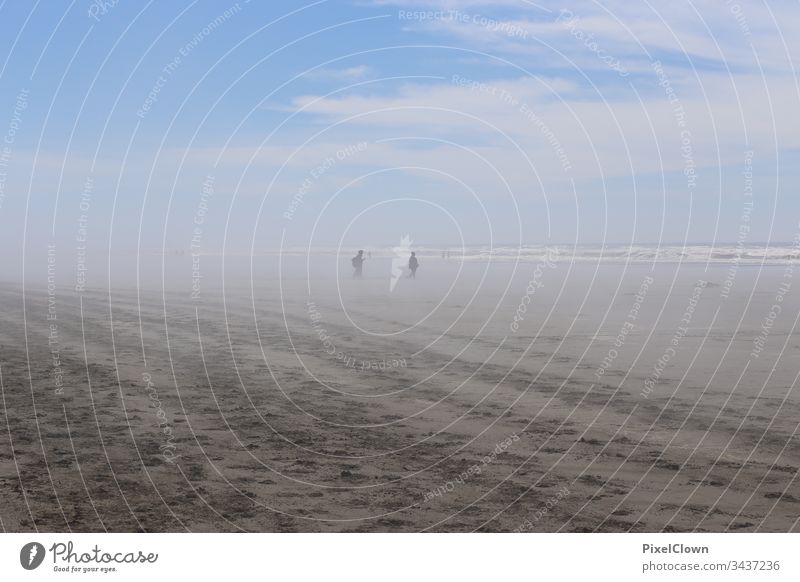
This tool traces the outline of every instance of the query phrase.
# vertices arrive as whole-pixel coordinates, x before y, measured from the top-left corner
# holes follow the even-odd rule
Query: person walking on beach
[[[363,262],[367,259],[365,259],[363,250],[359,250],[357,255],[351,259],[351,263],[354,269],[353,278],[358,279],[362,278],[362,272]]]
[[[415,278],[416,272],[419,265],[419,261],[416,257],[415,252],[412,252],[408,262],[408,267],[410,271],[409,278]]]

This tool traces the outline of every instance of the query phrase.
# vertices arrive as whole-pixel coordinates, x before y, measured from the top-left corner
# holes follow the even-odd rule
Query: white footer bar
[[[256,579],[260,580],[391,581],[424,580],[560,580],[800,580],[799,560],[800,538],[797,534],[177,534],[0,534],[0,576],[4,580],[169,580],[171,575],[187,581]]]

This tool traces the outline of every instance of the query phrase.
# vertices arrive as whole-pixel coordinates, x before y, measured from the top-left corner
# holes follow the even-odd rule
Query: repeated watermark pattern
[[[536,106],[525,102],[514,96],[514,94],[503,88],[493,84],[465,77],[455,73],[451,79],[455,85],[498,99],[501,103],[510,107],[519,113],[525,120],[533,125],[546,140],[557,157],[563,171],[568,174],[573,167],[561,141],[546,122],[536,111]]]
[[[93,0],[89,6],[87,13],[88,17],[100,23],[101,18],[108,14],[115,6],[119,4],[120,0]]]
[[[643,280],[634,298],[634,302],[630,309],[626,315],[626,320],[622,325],[613,341],[613,347],[609,348],[599,367],[595,372],[595,378],[601,379],[619,356],[619,351],[625,344],[629,335],[633,330],[649,290],[654,281],[653,277],[648,275]]]
[[[521,299],[509,326],[512,333],[516,333],[519,329],[520,323],[524,321],[527,316],[529,307],[538,290],[544,287],[543,277],[546,269],[556,269],[560,251],[555,247],[548,247],[546,250],[546,255],[544,259],[537,263],[533,270],[533,274],[526,287],[525,292]]]
[[[61,345],[58,318],[57,298],[56,257],[56,243],[48,243],[47,248],[47,308],[45,318],[48,325],[48,341],[54,386],[54,393],[58,395],[64,395],[64,379],[65,371],[62,366],[61,355]]]
[[[741,4],[735,0],[725,0],[725,4],[729,7],[729,11],[734,17],[740,30],[745,38],[749,38],[753,36],[747,19]]]
[[[353,156],[364,152],[368,146],[367,142],[357,142],[359,143],[349,145],[337,150],[333,155],[327,157],[310,170],[292,197],[290,203],[283,214],[283,218],[288,221],[292,220],[298,208],[303,204],[306,197],[316,182],[340,163]]]
[[[191,258],[191,287],[190,298],[193,300],[199,300],[201,296],[202,280],[202,271],[201,267],[202,247],[203,230],[205,225],[206,217],[209,210],[209,203],[215,192],[214,188],[215,180],[214,175],[207,175],[202,185],[200,198],[192,222],[192,234],[189,246]]]
[[[764,316],[760,324],[759,332],[753,340],[750,355],[750,359],[758,359],[766,346],[776,320],[783,311],[784,300],[792,289],[792,285],[794,272],[794,263],[800,256],[800,231],[794,237],[792,247],[793,251],[792,255],[794,260],[784,267],[781,281],[773,297],[773,301],[766,316]]]
[[[520,437],[514,432],[512,435],[497,443],[492,451],[480,459],[480,463],[475,463],[462,472],[452,480],[450,480],[432,490],[424,492],[423,497],[424,502],[429,501],[436,497],[440,497],[454,491],[459,485],[463,485],[473,477],[481,474],[484,469],[491,464],[503,453],[511,447],[514,443],[519,441]]]
[[[165,462],[175,464],[181,455],[176,453],[177,449],[173,427],[165,411],[156,386],[150,373],[143,372],[142,377],[148,397],[155,411],[156,420],[164,440],[159,445],[159,450]]]
[[[361,372],[368,371],[382,371],[409,367],[405,357],[395,358],[384,358],[380,360],[364,359],[338,349],[334,339],[323,325],[323,315],[315,302],[309,300],[306,304],[308,316],[311,322],[311,326],[316,336],[322,344],[323,350],[327,355],[335,357],[336,361],[346,368]]]
[[[698,304],[703,292],[708,285],[708,281],[700,279],[693,288],[692,294],[689,300],[678,327],[670,340],[670,344],[656,362],[650,375],[645,379],[643,388],[640,394],[643,398],[649,398],[658,383],[671,360],[676,357],[678,349],[683,339],[687,334]]]
[[[659,59],[650,63],[657,76],[658,82],[663,89],[669,103],[672,107],[672,113],[676,124],[679,129],[680,145],[680,151],[684,166],[683,173],[686,178],[686,186],[690,191],[697,187],[697,166],[694,156],[692,133],[688,126],[686,111],[672,84],[671,80]]]
[[[206,40],[217,30],[233,17],[241,12],[242,7],[238,1],[205,25],[201,30],[197,31],[191,39],[178,49],[178,53],[167,63],[163,66],[158,77],[142,103],[136,112],[137,117],[144,120],[159,99],[159,95],[187,58]]]
[[[754,208],[753,195],[752,161],[754,153],[751,149],[745,152],[745,161],[743,173],[744,177],[744,200],[737,237],[735,251],[734,255],[731,259],[731,264],[728,269],[728,272],[719,295],[726,300],[729,296],[737,275],[746,248],[746,244],[751,228],[751,216]]]
[[[584,46],[596,55],[599,60],[615,71],[622,77],[626,77],[630,74],[625,67],[623,67],[619,59],[609,54],[603,49],[595,38],[595,34],[590,32],[588,33],[579,27],[580,21],[580,17],[567,9],[561,9],[558,16],[557,21],[570,31],[571,35],[584,44]]]
[[[29,89],[23,88],[18,92],[10,121],[3,137],[2,147],[0,147],[0,209],[2,209],[6,194],[6,186],[9,166],[11,162],[13,149],[12,148],[21,125],[23,113],[28,106],[30,93]]]
[[[798,431],[795,374],[798,299],[793,278],[800,252],[794,177],[796,88],[790,29],[797,7],[727,0],[684,7],[514,2],[355,2],[338,11],[335,2],[175,4],[90,0],[1,11],[9,32],[0,106],[0,264],[0,387],[5,412],[0,421],[10,478],[0,480],[0,499],[11,502],[0,527],[9,531],[147,531],[174,529],[578,531],[702,530],[797,531],[793,446]],[[13,567],[71,574],[113,573],[121,562],[145,569],[159,558],[155,552],[86,548],[65,538],[51,546],[27,539],[15,546]],[[364,277],[350,250],[364,249]],[[519,446],[520,437],[536,439],[536,451]],[[663,553],[648,543],[642,553]]]
[[[89,212],[91,207],[94,187],[94,181],[92,177],[88,176],[85,181],[79,204],[80,213],[77,222],[78,224],[76,236],[75,285],[75,292],[82,293],[86,290],[88,266],[87,261],[89,229]]]
[[[570,495],[571,491],[566,486],[562,486],[557,492],[546,500],[530,517],[526,517],[522,524],[513,531],[513,533],[526,533],[534,530],[537,523],[541,521],[553,509],[564,499]]]
[[[500,20],[478,13],[469,13],[454,9],[448,10],[419,10],[415,11],[403,10],[398,10],[398,19],[402,21],[446,21],[464,25],[475,25],[494,33],[500,33],[506,37],[527,40],[529,36],[529,31],[519,24]]]

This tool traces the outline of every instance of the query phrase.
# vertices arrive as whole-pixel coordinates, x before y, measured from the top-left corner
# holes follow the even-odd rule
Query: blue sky
[[[243,252],[286,244],[392,245],[406,232],[424,244],[635,243],[737,241],[745,202],[745,159],[752,159],[752,215],[747,241],[789,241],[798,230],[798,99],[800,93],[791,56],[800,54],[796,34],[800,11],[795,2],[630,2],[533,3],[520,0],[264,2],[0,2],[0,139],[15,127],[3,181],[0,240],[8,248],[21,248],[24,228],[29,247],[51,240],[73,241],[81,213],[88,216],[91,244],[106,248],[188,248],[207,178],[213,176],[213,197],[206,196],[202,225],[203,249]],[[87,177],[92,184],[90,209],[80,208]],[[17,101],[21,90],[27,90],[24,110]]]

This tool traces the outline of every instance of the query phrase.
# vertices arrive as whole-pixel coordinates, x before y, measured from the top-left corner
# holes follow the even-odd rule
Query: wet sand
[[[764,327],[783,280],[783,268],[741,268],[728,297],[723,296],[727,268],[696,266],[556,265],[535,271],[536,265],[465,266],[423,258],[416,282],[403,280],[391,291],[377,260],[365,267],[365,279],[274,277],[252,288],[245,280],[224,289],[207,284],[194,299],[188,277],[168,291],[121,286],[78,293],[60,286],[51,300],[43,287],[0,284],[0,363],[2,375],[0,426],[0,516],[4,531],[629,531],[793,531],[799,530],[800,399],[794,386],[800,366],[800,343],[794,333],[800,306],[800,288],[783,295],[780,314]]]

